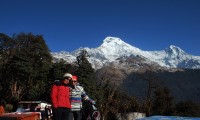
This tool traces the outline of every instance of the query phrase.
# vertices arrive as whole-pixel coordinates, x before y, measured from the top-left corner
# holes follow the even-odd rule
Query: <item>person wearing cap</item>
[[[88,99],[88,96],[87,96],[85,91],[84,91],[83,87],[79,85],[77,76],[72,76],[72,80],[70,81],[71,83],[71,93],[70,91],[71,95],[70,93],[71,103],[71,110],[73,114],[74,120],[81,120],[82,116],[81,110],[82,106],[82,99]]]
[[[63,79],[59,81],[58,80],[54,82],[54,83],[51,90],[51,98],[53,109],[53,118],[56,120],[72,120],[71,115],[71,110],[70,95],[70,91],[69,82],[72,78],[72,75],[70,73],[66,73],[65,75],[64,73]]]

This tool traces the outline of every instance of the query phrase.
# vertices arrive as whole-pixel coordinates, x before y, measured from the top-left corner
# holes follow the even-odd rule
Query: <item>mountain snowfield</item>
[[[66,60],[68,63],[72,63],[76,61],[76,58],[79,54],[82,49],[86,50],[90,56],[88,59],[91,64],[92,64],[93,68],[98,69],[109,64],[109,63],[117,61],[117,59],[125,57],[134,56],[138,56],[144,59],[149,63],[153,62],[163,67],[170,68],[181,68],[196,69],[200,69],[200,56],[194,56],[189,54],[185,52],[180,48],[176,46],[172,45],[171,45],[167,48],[165,50],[157,51],[144,51],[125,42],[119,38],[115,37],[108,37],[103,40],[103,42],[99,47],[95,48],[90,48],[86,47],[84,48],[80,48],[72,52],[60,51],[62,52],[52,52],[52,56],[53,56],[55,61],[62,59]]]

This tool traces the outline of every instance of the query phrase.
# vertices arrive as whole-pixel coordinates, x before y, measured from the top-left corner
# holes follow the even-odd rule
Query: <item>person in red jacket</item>
[[[71,110],[70,95],[70,91],[69,82],[72,78],[72,75],[70,73],[66,73],[65,75],[64,73],[63,79],[59,81],[60,80],[56,80],[53,85],[52,87],[51,94],[51,99],[53,107],[54,115],[53,115],[55,120],[72,120],[71,115]]]
[[[0,115],[4,114],[5,113],[5,109],[4,109],[3,105],[0,105]]]

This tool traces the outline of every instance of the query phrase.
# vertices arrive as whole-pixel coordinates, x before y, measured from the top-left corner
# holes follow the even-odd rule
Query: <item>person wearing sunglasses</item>
[[[51,91],[51,99],[53,107],[53,116],[54,120],[72,120],[71,114],[71,110],[70,95],[70,90],[69,81],[71,81],[72,77],[73,76],[69,73],[65,73],[62,79],[63,80],[56,80],[53,85]]]
[[[88,96],[86,94],[86,92],[85,92],[83,87],[79,85],[78,81],[78,77],[76,76],[72,76],[72,80],[70,81],[71,85],[71,93],[70,91],[71,95],[70,93],[71,103],[71,109],[74,119],[75,120],[81,120],[82,116],[81,110],[82,106],[82,99],[88,99]],[[83,96],[85,97],[82,97]]]

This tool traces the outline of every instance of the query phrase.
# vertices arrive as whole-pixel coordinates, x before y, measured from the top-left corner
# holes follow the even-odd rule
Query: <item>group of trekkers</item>
[[[77,76],[71,76],[73,75],[69,73],[65,73],[62,79],[63,80],[56,80],[53,85],[52,87],[51,94],[51,98],[53,109],[53,119],[56,120],[87,120],[89,116],[91,120],[95,118],[92,118],[92,114],[99,114],[97,110],[96,113],[93,108],[94,101],[90,99],[84,90],[82,86],[79,85]],[[83,109],[85,106],[85,110]],[[86,110],[87,112],[84,111]]]

